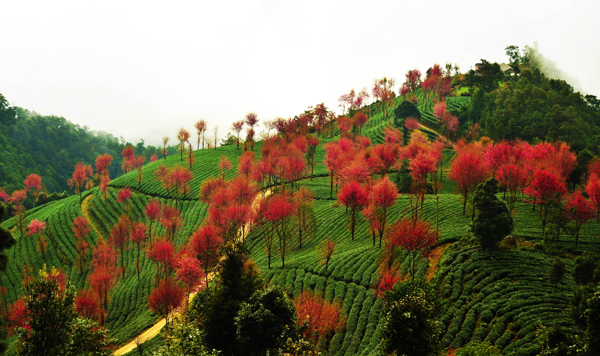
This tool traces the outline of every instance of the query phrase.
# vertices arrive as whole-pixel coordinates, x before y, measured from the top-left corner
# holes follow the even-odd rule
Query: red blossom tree
[[[96,294],[89,290],[79,290],[75,298],[75,310],[78,315],[82,317],[87,318],[94,320],[99,321],[101,310],[100,300]]]
[[[218,234],[216,229],[211,225],[204,225],[193,234],[191,238],[190,245],[196,256],[196,258],[200,261],[206,280],[206,285],[208,285],[208,275],[217,264],[219,259],[219,251],[223,243],[222,239]]]
[[[173,244],[170,240],[166,239],[161,239],[153,242],[150,246],[147,253],[148,258],[149,258],[160,266],[159,270],[157,271],[160,276],[162,274],[162,278],[169,276],[174,269],[175,265],[175,250]]]
[[[13,303],[8,312],[9,330],[9,335],[14,335],[14,327],[19,327],[23,328],[30,329],[29,323],[30,325],[31,316],[29,310],[26,303],[23,299],[19,299]]]
[[[288,245],[291,241],[292,235],[291,225],[293,217],[296,211],[296,207],[292,198],[285,194],[278,194],[267,200],[266,208],[263,214],[266,220],[273,226],[278,238],[279,244],[279,249],[282,259],[282,268],[285,268],[285,255],[290,246]]]
[[[577,248],[580,230],[582,226],[588,224],[593,217],[594,216],[593,207],[590,201],[582,196],[581,191],[577,191],[571,195],[567,198],[566,213],[567,218],[575,224],[574,229],[576,241],[576,246]]]
[[[195,257],[191,256],[187,253],[179,254],[176,260],[176,275],[177,279],[181,281],[185,285],[186,289],[186,294],[189,296],[194,289],[195,288],[200,285],[205,277],[202,268],[200,261]]]
[[[254,148],[254,134],[255,132],[254,127],[258,124],[259,120],[256,113],[251,112],[246,115],[245,122],[245,124],[249,126],[247,138],[247,140],[250,144],[253,151]],[[246,145],[245,148],[246,150]]]
[[[123,211],[127,214],[129,210],[129,203],[132,197],[132,194],[130,189],[128,188],[124,188],[119,191],[116,202],[123,205]]]
[[[594,175],[589,176],[588,180],[585,186],[585,191],[590,198],[596,212],[596,216],[600,218],[600,176]]]
[[[510,163],[499,166],[496,172],[495,177],[498,181],[501,187],[503,187],[505,191],[509,193],[508,204],[510,211],[513,211],[516,203],[523,189],[526,185],[528,180],[527,171],[522,165]]]
[[[221,158],[218,165],[218,168],[221,172],[221,176],[224,181],[225,179],[225,171],[226,171],[230,170],[233,166],[230,160],[225,156],[221,156]]]
[[[152,238],[152,226],[153,222],[158,220],[161,214],[161,207],[160,203],[157,199],[153,198],[154,199],[151,199],[146,207],[145,212],[146,216],[150,221],[151,222],[147,225],[148,229],[148,236],[151,240]]]
[[[145,161],[145,156],[143,155],[140,155],[136,156],[134,161],[133,166],[137,171],[137,177],[136,177],[138,184],[138,189],[141,189],[141,185],[143,177],[143,165]]]
[[[68,179],[67,182],[71,188],[75,185],[75,193],[80,196],[80,204],[82,201],[82,192],[84,188],[85,190],[86,185],[93,175],[93,170],[90,165],[86,165],[82,162],[78,162],[73,173],[72,178]]]
[[[468,150],[459,151],[458,156],[453,160],[450,167],[449,178],[455,182],[458,190],[464,198],[463,207],[463,216],[466,212],[466,205],[475,188],[479,183],[484,182],[488,175],[488,169],[481,155],[475,153]]]
[[[135,159],[134,157],[135,155],[135,151],[132,145],[128,145],[123,149],[122,154],[123,159],[122,164],[122,170],[126,173],[130,172],[133,168],[134,163]]]
[[[145,222],[138,222],[133,224],[131,234],[131,240],[136,244],[137,248],[136,270],[137,272],[138,280],[139,282],[140,269],[140,265],[139,260],[140,262],[141,247],[142,243],[144,243],[147,237],[146,231],[147,229]]]
[[[311,340],[313,345],[321,344],[321,341],[325,346],[325,350],[328,350],[331,339],[335,333],[340,330],[346,324],[346,319],[342,314],[340,304],[333,304],[326,301],[321,297],[309,292],[304,291],[293,301],[298,316],[297,321],[298,326],[305,326],[305,330],[303,334],[304,338]]]
[[[160,222],[164,227],[167,234],[167,238],[174,241],[177,230],[182,224],[179,208],[178,210],[177,207],[164,204],[161,209]]]
[[[409,165],[414,184],[413,187],[415,196],[414,203],[412,207],[412,215],[414,220],[416,221],[418,214],[418,209],[422,210],[424,205],[425,195],[426,194],[428,185],[427,178],[429,174],[436,172],[437,168],[437,158],[428,152],[420,152],[417,156],[410,160],[410,164]],[[420,208],[419,205],[419,200],[420,202]]]
[[[89,244],[86,240],[86,238],[89,234],[91,230],[89,222],[85,217],[81,216],[77,216],[74,220],[72,224],[72,230],[76,240],[75,248],[78,255],[78,263],[81,274],[83,272],[83,268],[85,264],[85,257]]]
[[[361,111],[354,113],[353,120],[353,122],[354,126],[358,128],[358,136],[362,136],[362,129],[369,119],[368,115],[364,113]]]
[[[103,154],[97,156],[95,162],[96,170],[98,175],[101,176],[109,176],[109,172],[108,169],[110,166],[112,162],[113,156],[109,154]]]
[[[390,229],[388,233],[389,240],[392,246],[397,248],[401,248],[408,252],[412,282],[414,286],[415,271],[417,258],[427,254],[437,241],[437,233],[431,229],[431,225],[425,221],[419,219],[415,221],[404,218],[395,223]]]
[[[542,222],[542,230],[545,237],[546,234],[546,224],[549,207],[554,200],[559,199],[566,193],[566,188],[564,183],[560,181],[556,174],[550,172],[543,169],[539,169],[535,171],[533,180],[529,186],[524,191],[524,193],[533,199],[532,203],[540,206],[540,215]]]
[[[187,130],[183,129],[185,128],[180,128],[177,135],[177,140],[179,141],[180,161],[183,161],[183,153],[185,150],[185,143],[188,142],[189,144],[190,134]]]
[[[148,304],[151,310],[165,318],[168,332],[169,318],[169,314],[181,305],[185,292],[172,278],[166,277],[160,281],[157,287],[153,289],[148,298]]]
[[[110,178],[107,176],[101,176],[100,179],[99,188],[102,192],[103,196],[103,199],[106,200],[107,196],[108,189],[110,184]]]
[[[195,123],[194,127],[196,128],[197,136],[197,149],[199,149],[200,143],[202,138],[202,145],[204,150],[204,135],[207,130],[207,125],[206,120],[202,119]]]
[[[36,201],[37,203],[38,195],[42,188],[42,180],[40,176],[36,174],[29,174],[24,181],[24,184],[27,192],[31,191],[33,192],[34,200],[34,208],[35,206]]]
[[[320,255],[323,260],[323,264],[325,264],[325,273],[327,273],[328,265],[336,249],[336,244],[329,238],[327,238],[319,245],[319,249]]]
[[[354,181],[347,184],[342,188],[338,194],[338,201],[348,209],[350,210],[349,221],[349,226],[351,233],[352,240],[354,240],[355,230],[357,223],[357,218],[358,212],[368,205],[369,201],[369,196],[367,190],[362,187],[358,182]]]
[[[115,247],[119,249],[121,257],[121,263],[122,277],[125,278],[124,254],[126,245],[131,233],[131,229],[132,223],[130,219],[127,215],[121,215],[118,220],[117,224],[111,228],[111,233],[110,243]]]
[[[100,321],[103,326],[108,308],[110,290],[114,287],[116,280],[116,251],[102,239],[97,242],[96,249],[93,254],[93,272],[89,275],[89,279],[91,290],[99,297],[101,309],[100,314]]]
[[[245,123],[244,120],[238,120],[240,121],[233,122],[232,125],[231,129],[236,133],[237,139],[236,144],[237,142],[237,147],[239,150],[240,138],[240,134],[243,129],[244,123]]]
[[[383,237],[386,227],[388,218],[387,216],[388,210],[395,204],[396,199],[399,195],[396,186],[385,176],[374,184],[369,193],[369,205],[366,210],[363,211],[368,220],[372,221],[372,225],[379,234],[379,247],[381,247]],[[375,245],[375,234],[373,234],[373,245]]]

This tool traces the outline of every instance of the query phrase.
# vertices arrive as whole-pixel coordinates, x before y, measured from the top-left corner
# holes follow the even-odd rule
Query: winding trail
[[[93,194],[89,194],[82,202],[81,205],[81,209],[84,216],[86,218],[90,225],[94,230],[99,237],[103,238],[102,234],[100,232],[92,222],[89,215],[88,208],[89,204],[89,200],[93,197]]]
[[[153,326],[143,332],[128,343],[118,349],[114,353],[115,356],[120,356],[130,352],[136,349],[138,344],[142,344],[158,335],[162,329],[166,324],[165,318],[162,318],[153,325]],[[253,200],[252,207],[254,211],[258,210],[261,200],[271,194],[272,190],[268,189],[267,191],[258,193]],[[171,320],[181,315],[187,307],[187,302],[185,306],[174,311],[170,315]],[[246,235],[251,226],[252,222],[248,222],[244,228]],[[215,275],[214,273],[210,273],[207,280],[211,281]],[[191,292],[188,300],[192,300],[196,293],[197,292]],[[82,209],[83,211],[83,204]],[[87,204],[86,209],[87,211]]]

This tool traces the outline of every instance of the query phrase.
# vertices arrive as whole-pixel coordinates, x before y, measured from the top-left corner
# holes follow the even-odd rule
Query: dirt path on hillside
[[[82,213],[89,223],[89,224],[94,230],[98,236],[104,238],[96,227],[92,222],[89,216],[88,208],[89,204],[89,200],[93,197],[93,194],[90,194],[82,201],[81,206]]]
[[[158,335],[162,329],[166,324],[165,318],[161,318],[158,322],[128,343],[114,352],[114,356],[120,356],[130,352],[136,349],[138,342],[142,344]],[[272,190],[270,189],[263,193],[261,192],[256,195],[252,204],[252,207],[255,212],[258,210],[261,200],[271,194]],[[173,312],[170,317],[171,320],[181,315],[187,307],[187,302],[184,308],[181,308]],[[245,234],[248,234],[252,222],[248,222],[245,226]],[[209,282],[213,279],[215,273],[211,273],[208,278]],[[196,293],[194,292],[190,294],[189,300],[192,300]],[[83,211],[83,204],[82,209]]]
[[[446,137],[442,135],[437,131],[431,128],[426,126],[421,123],[419,123],[419,127],[422,128],[423,128],[436,134],[442,139],[444,140],[446,144],[452,147],[454,147],[454,144]]]
[[[434,276],[436,271],[438,270],[438,265],[445,251],[445,249],[451,244],[445,244],[437,247],[433,249],[429,257],[429,266],[426,275],[427,281],[431,281],[431,280]]]

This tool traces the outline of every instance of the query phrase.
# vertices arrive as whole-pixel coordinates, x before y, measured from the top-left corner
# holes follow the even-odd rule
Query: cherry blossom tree
[[[132,230],[130,235],[132,242],[136,243],[137,249],[136,270],[139,282],[140,268],[140,263],[141,245],[146,241],[147,237],[146,231],[147,229],[145,222],[137,222],[132,224]]]
[[[78,162],[73,173],[72,177],[67,180],[68,185],[71,187],[75,186],[75,193],[80,196],[80,204],[82,201],[82,192],[85,188],[87,183],[91,182],[91,178],[93,175],[93,170],[91,166],[87,165],[82,162]]]
[[[184,128],[180,128],[177,135],[177,140],[179,141],[180,161],[183,161],[183,154],[185,150],[185,142],[189,143],[190,135],[190,133],[186,130]]]
[[[367,190],[362,187],[358,182],[350,182],[343,187],[338,194],[338,201],[348,209],[350,210],[349,221],[349,228],[351,232],[352,241],[354,239],[358,212],[368,205],[369,201],[369,196]]]
[[[42,180],[40,176],[36,174],[29,174],[24,181],[24,184],[27,192],[31,191],[33,192],[34,200],[34,208],[39,195],[39,193],[42,189]]]
[[[194,127],[196,128],[197,136],[197,149],[199,149],[200,143],[202,139],[202,146],[204,150],[204,135],[207,130],[207,125],[206,120],[202,119],[195,123]]]
[[[578,240],[580,231],[582,226],[588,224],[593,217],[593,207],[590,201],[583,196],[579,190],[567,197],[566,214],[567,218],[575,224],[573,230],[575,235],[576,243],[576,248],[578,245]]]
[[[151,310],[158,314],[166,320],[167,334],[169,330],[169,314],[179,307],[184,297],[184,290],[170,277],[166,277],[161,280],[156,288],[154,288],[148,298],[148,304]]]
[[[89,234],[91,230],[89,222],[85,217],[81,216],[77,216],[74,220],[72,224],[72,230],[76,240],[75,248],[78,255],[78,262],[80,273],[83,273],[83,268],[85,265],[85,257],[89,244],[86,240],[86,238]]]
[[[208,275],[217,265],[219,258],[219,251],[223,243],[222,239],[218,234],[216,229],[211,225],[204,225],[191,236],[190,243],[191,247],[196,255],[196,258],[200,261],[206,280],[206,284],[208,287]]]

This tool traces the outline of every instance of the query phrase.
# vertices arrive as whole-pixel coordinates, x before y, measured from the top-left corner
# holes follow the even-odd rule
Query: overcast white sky
[[[11,103],[44,114],[62,116],[75,123],[123,137],[134,144],[142,138],[149,144],[157,145],[164,134],[173,137],[182,126],[193,132],[193,125],[200,117],[209,120],[209,133],[218,124],[222,138],[234,120],[243,119],[248,111],[257,112],[259,120],[294,116],[310,106],[323,102],[330,108],[338,109],[337,97],[350,90],[370,86],[375,78],[392,77],[401,83],[407,70],[418,67],[422,72],[435,63],[457,62],[464,73],[482,58],[492,61],[507,62],[504,47],[513,44],[522,48],[537,41],[541,52],[561,69],[578,80],[582,91],[600,96],[600,1],[506,1],[496,2],[476,1],[239,1],[5,1],[0,2],[0,91]]]

